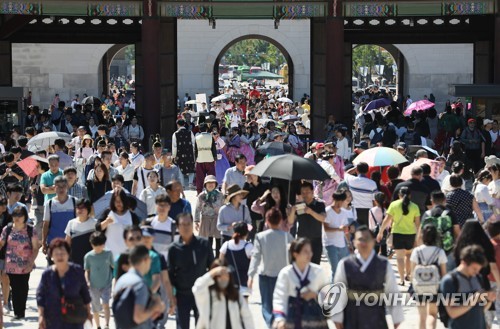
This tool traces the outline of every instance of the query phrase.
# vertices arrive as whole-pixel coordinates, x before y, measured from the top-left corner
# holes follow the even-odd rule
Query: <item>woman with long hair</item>
[[[250,258],[252,254],[253,247],[252,243],[246,241],[249,234],[248,225],[242,222],[238,222],[233,225],[233,234],[232,239],[226,242],[221,246],[220,251],[219,258],[226,261],[235,270],[232,274],[239,288],[240,292],[244,297],[248,297],[250,293],[247,283],[248,281],[248,271],[250,263]]]
[[[473,185],[472,192],[481,211],[484,219],[486,222],[493,214],[493,208],[495,204],[495,200],[489,192],[488,187],[489,183],[491,183],[493,179],[491,173],[487,170],[483,170],[479,172]]]
[[[318,294],[322,288],[330,283],[328,276],[321,266],[311,262],[312,252],[311,242],[306,238],[300,238],[291,242],[290,249],[290,257],[293,263],[285,267],[279,273],[273,295],[273,313],[275,318],[273,328],[283,329],[286,328],[305,329],[310,328],[327,329],[328,325],[319,305],[317,301]]]
[[[112,189],[111,182],[109,178],[109,172],[106,166],[102,163],[95,165],[94,172],[94,179],[86,181],[86,186],[91,203],[93,203],[100,199],[104,194]]]
[[[288,216],[289,210],[287,206],[286,200],[287,200],[284,190],[279,186],[273,186],[272,188],[267,190],[261,197],[255,200],[251,206],[251,210],[254,212],[259,213],[264,217],[268,210],[272,208],[278,209],[281,213],[283,219],[281,229],[286,232],[289,232],[290,228],[293,224],[288,221]]]
[[[210,271],[196,280],[192,289],[199,313],[197,328],[220,328],[243,329],[253,329],[254,326],[251,312],[246,301],[239,292],[230,273],[227,263],[221,259],[217,259],[212,263]]]
[[[105,232],[107,238],[105,247],[113,253],[114,258],[118,257],[123,252],[127,249],[123,237],[124,229],[128,226],[135,225],[139,225],[140,221],[136,214],[131,211],[131,201],[132,197],[126,194],[126,192],[122,189],[118,189],[113,191],[111,198],[109,208],[100,217],[96,225],[96,230],[99,231]]]
[[[418,205],[410,201],[410,192],[409,188],[405,186],[399,190],[399,199],[392,202],[389,207],[385,218],[381,225],[376,239],[379,244],[383,238],[384,231],[390,224],[393,239],[392,244],[396,254],[398,271],[400,276],[400,285],[404,285],[405,281],[410,281],[411,266],[410,261],[411,252],[414,246],[417,230],[420,226],[420,211]]]
[[[441,279],[446,273],[446,269],[447,257],[445,251],[437,246],[438,236],[438,230],[433,224],[427,224],[422,229],[422,235],[423,245],[418,246],[413,250],[410,258],[411,264],[411,273],[414,273],[416,265],[422,265],[435,264],[438,268]],[[427,297],[418,296],[422,304],[418,305],[418,310],[420,318],[420,329],[435,329],[437,321],[437,295],[433,295],[430,299]],[[427,317],[431,317],[430,325],[427,327]]]
[[[303,156],[304,154],[303,148],[303,144],[299,137],[298,138],[297,130],[296,126],[293,124],[289,124],[288,126],[287,124],[288,141],[295,153],[299,156]]]

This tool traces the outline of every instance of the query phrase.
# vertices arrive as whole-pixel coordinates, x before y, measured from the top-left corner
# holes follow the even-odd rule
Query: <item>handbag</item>
[[[61,280],[56,271],[56,276],[58,283],[58,287],[60,292],[61,300],[60,298],[61,306],[61,312],[62,322],[70,324],[78,324],[83,325],[88,318],[88,312],[87,307],[83,300],[81,296],[76,297],[67,297],[64,295],[64,291]]]

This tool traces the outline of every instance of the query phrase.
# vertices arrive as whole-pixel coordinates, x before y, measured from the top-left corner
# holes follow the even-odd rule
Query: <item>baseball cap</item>
[[[490,119],[484,119],[483,121],[483,125],[485,126],[489,124],[492,124],[494,121]]]
[[[477,121],[475,119],[471,118],[469,119],[468,119],[467,123],[470,124],[470,123],[474,123]]]
[[[316,148],[316,149],[320,149],[324,148],[324,143],[317,143]]]

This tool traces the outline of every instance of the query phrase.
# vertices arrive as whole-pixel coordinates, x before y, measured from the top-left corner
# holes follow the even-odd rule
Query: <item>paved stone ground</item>
[[[30,279],[30,287],[25,321],[12,321],[12,315],[4,315],[4,324],[5,328],[13,328],[34,329],[38,329],[38,315],[36,305],[36,288],[39,282],[42,273],[46,265],[46,260],[41,252],[36,261],[37,268],[32,273]],[[258,289],[258,282],[254,282],[254,287],[256,287],[249,299],[250,307],[253,316],[255,328],[261,329],[265,328],[265,323],[261,315],[260,296]],[[404,308],[405,320],[400,327],[402,329],[418,329],[419,318],[417,308],[409,306]],[[175,317],[169,317],[167,324],[167,329],[176,329]],[[196,200],[194,191],[187,191],[186,195],[194,207]],[[321,265],[330,273],[330,267],[327,258],[323,257]],[[438,319],[437,329],[445,328]],[[395,264],[395,260],[391,260],[395,273],[397,273],[397,269]],[[393,328],[390,316],[387,316],[388,320],[391,324],[388,328]],[[497,320],[493,327],[496,329],[500,328]],[[194,322],[194,318],[192,318],[191,328],[195,327]],[[109,328],[114,329],[113,319]],[[101,315],[101,326],[105,321]],[[330,322],[330,328],[335,328],[334,324]],[[407,290],[407,286],[401,288]],[[258,276],[254,279],[258,280]]]

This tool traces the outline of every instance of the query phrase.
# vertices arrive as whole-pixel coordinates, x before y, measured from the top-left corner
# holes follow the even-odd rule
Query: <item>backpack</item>
[[[407,146],[407,147],[411,145],[416,145],[415,140],[415,131],[407,131],[404,135],[404,141]]]
[[[383,129],[379,128],[376,128],[374,129],[375,133],[372,139],[371,138],[371,143],[374,144],[381,142],[383,137]]]
[[[418,295],[428,294],[435,295],[439,292],[438,291],[440,280],[440,272],[437,263],[439,256],[440,248],[436,247],[434,251],[426,262],[424,262],[423,252],[420,250],[417,251],[418,260],[418,264],[416,265],[412,275],[412,283],[413,291]]]
[[[429,216],[422,221],[421,228],[428,224],[432,224],[437,228],[438,234],[438,246],[445,250],[446,253],[450,252],[453,248],[454,244],[454,236],[452,230],[453,225],[452,220],[449,214],[451,212],[447,209],[442,212],[441,216],[435,216],[437,217]],[[430,215],[430,210],[428,214]]]
[[[115,321],[116,328],[120,329],[124,329],[136,327],[139,324],[135,323],[133,316],[134,314],[135,301],[135,297],[134,289],[140,282],[133,285],[128,286],[122,289],[115,294],[113,298],[112,304],[112,308]]]

